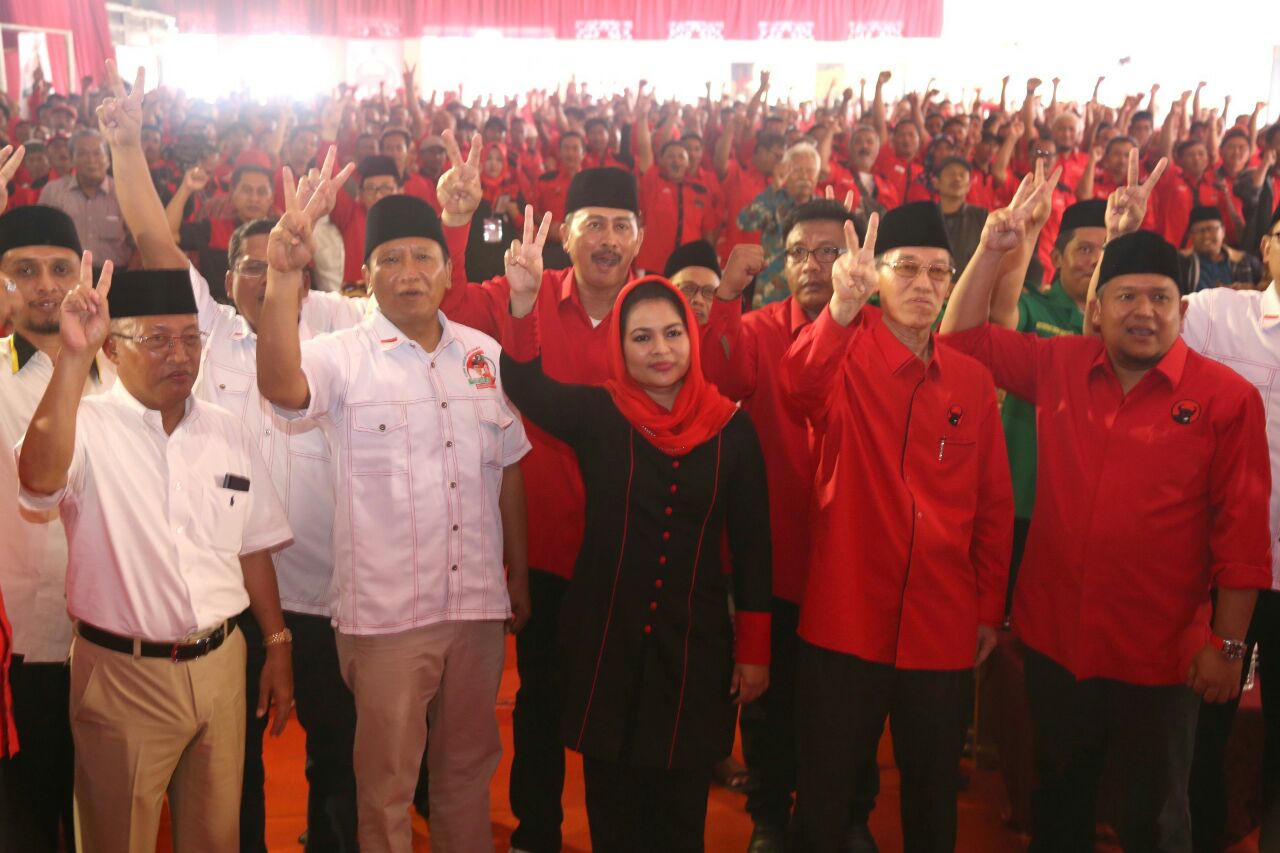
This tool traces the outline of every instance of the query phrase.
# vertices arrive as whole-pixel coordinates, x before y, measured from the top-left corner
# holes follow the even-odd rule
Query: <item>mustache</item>
[[[599,249],[592,253],[591,258],[597,261],[620,261],[622,256],[619,251],[611,249]]]

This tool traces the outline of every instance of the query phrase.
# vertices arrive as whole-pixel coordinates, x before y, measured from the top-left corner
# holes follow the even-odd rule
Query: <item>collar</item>
[[[10,337],[10,367],[12,375],[20,372],[32,358],[40,352],[38,348],[15,330]],[[97,357],[96,356],[90,368],[90,376],[97,383],[101,378]]]
[[[1073,299],[1067,294],[1062,286],[1060,278],[1060,272],[1055,272],[1045,297],[1057,307],[1070,310],[1073,316],[1078,316],[1083,320],[1083,313]]]
[[[163,432],[163,426],[160,412],[145,406],[140,402],[126,389],[123,381],[116,381],[107,393],[114,400],[126,409],[134,413],[149,425]],[[194,396],[189,394],[184,403],[184,416],[179,422],[179,427],[198,417],[198,410]]]
[[[874,321],[866,313],[866,305],[862,311],[863,321],[869,325],[869,332],[884,360],[893,374],[898,374],[909,365],[918,364],[934,377],[941,375],[942,365],[941,349],[938,345],[935,334],[931,331],[930,336],[931,358],[927,365],[921,363],[920,359],[899,340],[885,324],[882,314],[877,315]]]
[[[789,328],[792,339],[806,326],[812,322],[798,302],[793,296],[788,296],[786,302],[788,309]]]
[[[370,332],[379,344],[381,351],[386,352],[394,350],[407,342],[411,342],[410,338],[384,315],[380,308],[375,308],[363,321],[369,325]],[[451,325],[443,311],[437,311],[442,329],[441,337],[435,352],[440,352],[455,341]],[[300,331],[304,327],[300,322]]]
[[[104,179],[92,196],[79,184],[78,179],[74,173],[67,176],[71,184],[71,188],[78,192],[86,198],[96,197],[98,195],[111,195],[113,190],[112,179],[109,173]]]
[[[1280,323],[1280,281],[1273,281],[1263,293],[1260,302],[1260,312],[1259,323],[1264,328],[1271,329]]]
[[[1176,388],[1182,378],[1189,352],[1188,348],[1180,335],[1156,366],[1147,372],[1147,376],[1154,372],[1164,376],[1171,388]],[[1091,365],[1090,371],[1101,368],[1115,376],[1115,371],[1105,347],[1099,338],[1099,351]]]
[[[607,329],[612,315],[612,309],[597,323],[590,317],[581,301],[580,292],[572,266],[563,270],[558,296],[559,304],[571,303],[582,317],[592,328]],[[628,271],[628,282],[636,277],[634,266]]]

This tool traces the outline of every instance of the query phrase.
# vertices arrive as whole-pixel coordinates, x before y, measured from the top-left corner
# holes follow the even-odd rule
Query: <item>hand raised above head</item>
[[[510,286],[513,300],[520,299],[526,303],[536,296],[543,275],[543,251],[552,220],[551,212],[545,213],[535,235],[533,222],[535,217],[533,205],[526,205],[522,239],[514,240],[504,256],[506,276]]]
[[[145,84],[145,69],[139,66],[132,90],[126,94],[114,60],[107,60],[107,83],[111,96],[105,99],[97,108],[97,115],[100,132],[111,147],[139,146],[143,119],[142,108]]]
[[[1108,198],[1105,218],[1108,240],[1138,230],[1144,220],[1150,196],[1168,166],[1168,159],[1162,157],[1145,182],[1139,180],[1139,151],[1135,148],[1129,151],[1126,186],[1117,188]]]
[[[878,289],[879,282],[875,261],[875,245],[878,232],[879,213],[873,213],[868,221],[865,240],[860,244],[853,221],[846,221],[843,227],[847,251],[836,260],[832,268],[833,293],[830,308],[833,318],[843,325],[847,325]]]
[[[0,149],[0,213],[7,208],[9,197],[7,187],[23,160],[26,152],[25,146],[20,145],[15,149],[9,144]]]
[[[480,156],[483,146],[474,139],[467,157],[463,158],[452,129],[446,129],[441,135],[451,167],[441,175],[437,185],[437,195],[443,208],[446,224],[457,225],[471,217],[481,202],[483,195],[480,173]]]
[[[60,337],[62,348],[71,355],[91,357],[100,349],[109,335],[110,319],[107,298],[111,288],[114,264],[109,260],[105,262],[96,289],[92,280],[92,253],[86,250],[82,256],[79,283],[63,300],[60,322]]]

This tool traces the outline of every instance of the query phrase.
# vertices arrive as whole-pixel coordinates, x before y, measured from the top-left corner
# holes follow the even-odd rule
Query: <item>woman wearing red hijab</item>
[[[602,387],[561,384],[545,376],[540,368],[536,313],[514,321],[501,364],[509,394],[528,420],[575,449],[586,493],[585,537],[560,614],[558,649],[562,739],[582,756],[593,849],[615,851],[702,851],[708,789],[713,765],[731,752],[737,704],[754,701],[768,684],[770,589],[769,515],[763,458],[750,419],[702,378],[698,334],[690,334],[688,302],[667,280],[654,276],[632,282],[622,290],[611,316],[610,380]],[[720,569],[720,542],[726,530],[734,572],[725,576]],[[727,606],[730,593],[735,604],[736,632]]]
[[[480,176],[482,191],[482,200],[473,217],[466,253],[466,267],[469,281],[484,281],[504,274],[503,258],[507,247],[523,226],[523,207],[527,196],[522,175],[509,166],[506,146],[499,143],[488,143],[482,147],[480,162]]]

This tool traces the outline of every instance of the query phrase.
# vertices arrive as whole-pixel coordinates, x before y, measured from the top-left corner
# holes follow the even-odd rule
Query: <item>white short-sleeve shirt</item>
[[[504,467],[518,461],[531,449],[522,424],[505,399],[498,367],[500,348],[491,337],[440,316],[443,332],[435,352],[426,352],[375,309],[354,329],[314,338],[302,345],[302,364],[311,396],[305,416],[326,421],[337,458],[337,510],[334,528],[336,625],[351,634],[392,633],[447,620],[501,620],[511,615],[505,579],[499,497]]]
[[[159,642],[175,642],[212,629],[249,605],[239,556],[282,547],[292,536],[262,456],[245,427],[230,412],[189,397],[185,415],[171,434],[165,435],[159,411],[147,409],[118,382],[107,393],[83,399],[78,410],[74,451],[65,488],[49,496],[19,490],[20,505],[35,512],[60,507],[68,541],[67,604],[71,617],[117,634]]]
[[[1188,305],[1183,324],[1182,336],[1190,348],[1233,369],[1259,390],[1265,407],[1272,485],[1270,507],[1273,589],[1280,590],[1280,294],[1274,281],[1265,291],[1239,290],[1223,287],[1200,291],[1183,298]]]

